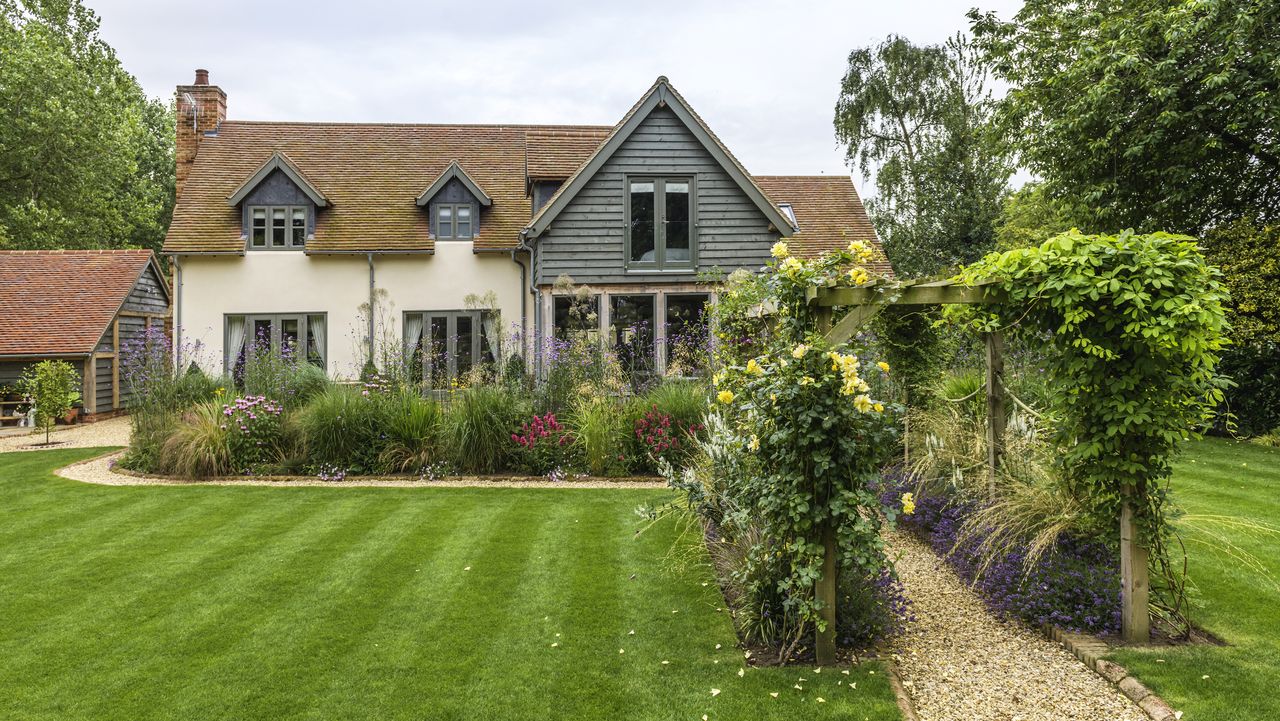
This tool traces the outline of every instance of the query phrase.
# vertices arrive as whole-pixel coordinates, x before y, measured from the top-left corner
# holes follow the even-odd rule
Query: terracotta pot
[[[79,418],[79,409],[71,409],[61,418],[62,422],[67,425],[73,425]]]

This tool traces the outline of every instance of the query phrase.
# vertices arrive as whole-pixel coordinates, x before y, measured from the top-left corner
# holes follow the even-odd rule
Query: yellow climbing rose
[[[877,363],[877,366],[884,372],[889,372],[890,368],[889,364],[882,361]]]
[[[792,357],[796,359],[800,359],[804,357],[809,349],[809,346],[805,344],[799,344],[791,352]]]
[[[778,241],[771,247],[771,255],[775,258],[781,259],[789,256],[789,245],[784,241]]]
[[[866,413],[872,410],[873,405],[871,400],[867,395],[863,394],[856,397],[854,401],[855,408],[860,412]]]
[[[748,445],[748,449],[753,452],[758,451],[760,445],[758,437],[754,433],[750,438]]]
[[[758,376],[764,373],[762,366],[753,358],[748,360],[746,367],[746,371],[750,374]]]
[[[909,492],[902,494],[901,499],[902,510],[905,515],[910,515],[914,514],[915,509],[914,494]]]
[[[882,403],[876,402],[873,407],[876,412],[880,413],[884,412],[885,407]]]
[[[722,390],[717,395],[717,400],[723,404],[729,404],[733,402],[735,395],[732,391],[726,390]]]

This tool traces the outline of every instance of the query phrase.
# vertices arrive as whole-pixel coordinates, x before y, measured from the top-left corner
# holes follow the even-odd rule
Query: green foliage
[[[292,347],[283,352],[273,349],[265,342],[256,342],[249,345],[240,373],[241,386],[245,394],[266,396],[279,401],[288,409],[294,409],[302,406],[310,399],[329,386],[331,382],[321,368],[294,354]]]
[[[935,307],[887,306],[876,317],[873,325],[879,350],[893,370],[891,378],[899,393],[898,398],[905,406],[913,408],[928,404],[932,398],[925,388],[937,377],[941,364],[941,346],[940,331],[936,323],[939,313]]]
[[[773,611],[794,615],[801,625],[821,624],[812,587],[821,576],[824,531],[834,535],[839,573],[876,577],[886,566],[879,532],[882,514],[893,519],[893,509],[884,509],[870,488],[888,454],[896,447],[898,432],[893,411],[871,397],[870,382],[884,372],[860,357],[830,346],[818,331],[819,316],[806,297],[810,287],[862,285],[870,281],[870,275],[859,264],[871,259],[871,250],[857,240],[847,249],[807,262],[791,256],[785,243],[776,244],[773,253],[778,260],[763,278],[769,305],[776,308],[776,331],[765,353],[717,373],[715,402],[731,414],[731,422],[749,451],[757,455],[759,473],[748,479],[743,504],[759,523],[764,542],[751,549],[743,575],[766,584],[745,582],[747,596],[756,600],[779,599],[782,605]]]
[[[929,275],[977,258],[992,247],[994,225],[1012,168],[1003,146],[994,140],[989,127],[994,102],[985,86],[986,71],[963,36],[955,36],[942,45],[917,46],[902,37],[891,36],[877,46],[855,49],[849,56],[835,115],[836,138],[847,146],[847,163],[857,164],[865,178],[875,174],[876,196],[866,204],[891,262],[901,275]]]
[[[1280,343],[1280,225],[1259,226],[1244,219],[1208,230],[1202,241],[1206,260],[1221,271],[1223,284],[1230,293],[1226,308],[1230,329],[1229,336],[1234,345],[1250,345],[1262,343]]]
[[[626,471],[627,465],[626,451],[629,439],[627,417],[617,403],[607,398],[594,397],[580,399],[574,406],[570,419],[575,444],[579,448],[588,473],[594,476],[620,475]]]
[[[77,0],[61,2],[1,0],[0,9],[0,125],[0,248],[66,248],[145,247],[160,250],[174,202],[174,120],[167,103],[148,99],[135,79],[124,70],[112,49],[98,36],[98,17]]]
[[[297,413],[297,422],[305,455],[313,464],[331,466],[355,473],[371,473],[378,467],[378,459],[383,447],[384,406],[381,394],[349,386],[333,385],[322,391]]]
[[[1044,183],[1034,182],[1024,186],[1006,196],[995,230],[996,249],[1005,250],[1038,245],[1053,236],[1070,230],[1073,226],[1069,211],[1064,203],[1050,197]]]
[[[67,414],[80,399],[80,379],[74,367],[65,361],[53,360],[44,360],[25,368],[17,384],[18,390],[32,401],[37,426],[45,429],[46,436],[45,443],[49,443],[49,434],[55,422]]]
[[[1164,502],[1171,461],[1183,440],[1199,434],[1222,398],[1222,382],[1216,373],[1225,327],[1223,304],[1225,295],[1216,270],[1208,266],[1192,239],[1160,233],[1149,235],[1087,236],[1073,231],[1054,238],[1037,247],[992,254],[958,276],[967,283],[993,279],[1004,294],[1002,303],[982,311],[952,306],[948,312],[978,331],[1053,332],[1047,342],[1052,351],[1045,360],[1060,467],[1075,497],[1086,499],[1099,518],[1114,519],[1129,495],[1149,543],[1158,544],[1165,529]]]
[[[163,443],[153,470],[159,473],[170,474],[183,478],[197,479],[227,475],[235,469],[223,405],[216,402],[202,402],[181,415],[180,422],[174,424]]]
[[[725,367],[745,364],[748,359],[761,355],[772,333],[768,317],[760,311],[769,291],[765,276],[754,274],[740,268],[724,278],[717,300],[709,309],[718,342],[713,344],[714,366]]]
[[[532,413],[532,406],[525,397],[506,387],[489,385],[470,388],[453,394],[446,416],[446,431],[453,463],[461,470],[474,473],[492,473],[508,467],[516,448],[510,437]]]
[[[1274,31],[1276,16],[1273,0],[1229,0],[1218,2],[1028,0],[1009,22],[971,10],[975,40],[997,76],[1014,86],[1002,104],[1003,130],[1031,171],[1043,179],[1048,196],[1069,203],[1071,215],[1081,227],[1167,230],[1195,234],[1214,224],[1246,216],[1274,222],[1280,207],[1280,134],[1274,132],[1280,109],[1275,70],[1280,60],[1280,35]]]
[[[443,458],[444,452],[442,439],[443,423],[443,414],[438,403],[411,391],[400,391],[389,396],[384,402],[384,420],[381,426],[386,441],[378,457],[380,469],[392,472],[418,472]]]

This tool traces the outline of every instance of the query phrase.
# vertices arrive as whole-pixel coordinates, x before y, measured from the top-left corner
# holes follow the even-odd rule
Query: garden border
[[[1088,668],[1117,688],[1122,693],[1136,704],[1154,721],[1178,721],[1183,716],[1162,698],[1154,693],[1124,667],[1101,657],[1111,645],[1092,635],[1067,631],[1051,624],[1045,623],[1040,625],[1042,633],[1049,639],[1060,643]]]
[[[74,481],[99,485],[136,486],[239,486],[357,488],[505,488],[570,489],[664,489],[669,486],[661,479],[650,477],[628,477],[620,479],[591,478],[584,480],[551,481],[541,476],[534,477],[510,475],[494,476],[457,476],[433,480],[426,480],[411,476],[351,476],[341,481],[325,481],[309,476],[234,476],[195,480],[140,473],[112,466],[111,461],[123,454],[124,450],[115,450],[56,469],[56,475]],[[110,476],[122,477],[113,481]]]

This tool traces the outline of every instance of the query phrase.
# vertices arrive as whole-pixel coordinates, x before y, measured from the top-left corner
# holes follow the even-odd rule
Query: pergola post
[[[989,496],[995,497],[998,472],[1004,451],[1004,442],[1006,423],[1005,404],[1003,350],[1003,338],[999,332],[985,333],[986,359],[986,367],[987,463]]]
[[[1150,635],[1148,549],[1141,545],[1132,504],[1133,488],[1125,488],[1120,524],[1120,544],[1122,591],[1122,608],[1121,619],[1123,640],[1130,643],[1148,643]]]
[[[834,522],[828,517],[821,531],[821,536],[824,552],[821,577],[815,582],[815,597],[821,605],[820,615],[824,628],[816,631],[815,646],[816,662],[820,665],[833,665],[836,661],[836,584],[837,570],[836,557],[837,553],[836,530]],[[824,335],[831,330],[833,309],[829,307],[816,307],[817,330]]]

